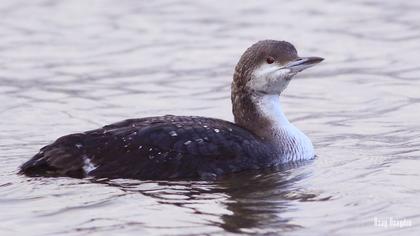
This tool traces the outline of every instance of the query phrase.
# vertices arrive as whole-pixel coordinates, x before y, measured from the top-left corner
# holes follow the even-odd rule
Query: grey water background
[[[334,235],[418,235],[420,228],[420,1],[367,0],[345,1],[314,0],[300,1],[182,1],[79,0],[71,1],[30,1],[2,0],[0,8],[0,235],[201,235],[208,234]],[[62,135],[83,131],[128,118],[168,114],[208,116],[231,120],[230,85],[233,68],[243,51],[254,42],[267,38],[287,40],[296,46],[301,56],[321,56],[327,58],[324,62],[296,77],[282,96],[282,103],[289,119],[309,136],[316,147],[317,159],[303,165],[260,173],[244,173],[215,182],[193,181],[165,182],[125,180],[97,181],[66,178],[29,178],[17,175],[17,168],[40,148]],[[412,223],[411,227],[379,227],[374,225],[375,220],[404,219]]]

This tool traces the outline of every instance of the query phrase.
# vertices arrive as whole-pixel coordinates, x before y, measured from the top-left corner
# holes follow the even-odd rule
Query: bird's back
[[[202,117],[176,116],[165,116],[126,120],[121,122],[108,125],[102,128],[82,133],[68,135],[60,138],[50,145],[43,147],[39,153],[21,167],[21,172],[30,176],[60,176],[83,177],[90,176],[102,178],[168,179],[185,178],[211,178],[228,173],[260,168],[275,164],[277,158],[272,148],[246,129],[239,127],[233,123],[222,120]]]

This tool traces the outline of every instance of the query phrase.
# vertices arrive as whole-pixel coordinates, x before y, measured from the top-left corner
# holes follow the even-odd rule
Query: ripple
[[[419,17],[420,4],[414,1],[399,2],[372,0],[360,0],[349,2],[321,0],[297,2],[257,1],[232,1],[215,3],[211,1],[167,0],[143,2],[134,1],[86,0],[64,1],[37,0],[29,2],[7,0],[0,3],[0,11],[3,17],[0,29],[0,141],[0,186],[1,234],[67,235],[94,234],[157,234],[198,235],[238,233],[245,234],[351,235],[355,233],[369,235],[416,235],[419,226],[395,229],[373,227],[373,217],[395,217],[419,222],[418,199],[420,188],[418,182],[420,130],[418,111],[420,107],[418,53],[420,48]],[[126,118],[168,114],[204,115],[232,120],[229,92],[233,69],[242,52],[252,43],[263,38],[283,39],[293,42],[301,55],[320,56],[327,58],[322,65],[300,75],[292,82],[281,99],[289,119],[311,137],[319,157],[312,162],[263,172],[244,173],[213,182],[189,181],[78,180],[65,178],[27,178],[17,174],[17,167],[45,145],[62,135],[94,128]]]

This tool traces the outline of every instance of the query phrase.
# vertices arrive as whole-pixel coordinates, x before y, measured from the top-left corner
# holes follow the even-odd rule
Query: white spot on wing
[[[85,155],[81,158],[83,158],[83,169],[85,173],[85,174],[89,174],[89,173],[97,168],[98,167],[94,165],[90,158]]]

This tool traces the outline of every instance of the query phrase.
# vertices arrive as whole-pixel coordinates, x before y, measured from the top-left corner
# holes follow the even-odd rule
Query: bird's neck
[[[264,141],[273,144],[278,150],[284,158],[297,160],[298,159],[308,159],[313,158],[314,154],[312,144],[308,137],[304,134],[292,124],[288,120],[284,113],[280,103],[280,95],[275,95],[263,94],[244,90],[240,91],[233,89],[232,92],[232,98],[233,112],[235,119],[235,123],[240,126],[247,129],[252,132]]]
[[[279,96],[277,95],[271,95],[248,91],[243,91],[239,92],[232,92],[232,105],[235,123],[251,131],[263,140],[269,141],[279,135],[272,133],[283,128],[287,128],[290,124],[282,109]]]

